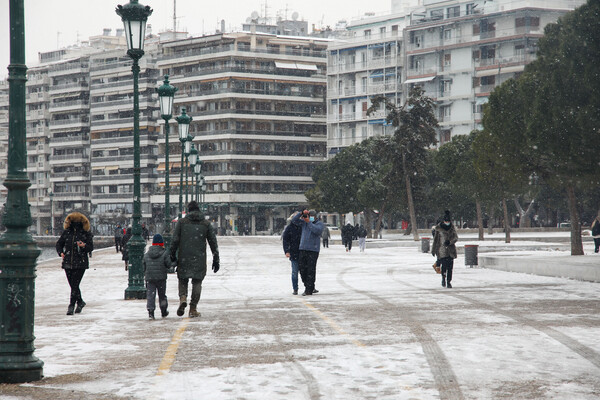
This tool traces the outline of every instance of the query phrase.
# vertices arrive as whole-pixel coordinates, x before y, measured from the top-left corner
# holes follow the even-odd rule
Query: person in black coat
[[[342,243],[345,247],[346,248],[346,252],[350,252],[352,247],[352,242],[354,234],[354,228],[349,222],[341,228],[341,231]]]
[[[298,272],[299,248],[302,231],[302,226],[297,225],[290,222],[284,231],[282,236],[283,242],[283,249],[285,254],[289,259],[291,263],[292,271],[291,277],[293,289],[293,295],[298,295]],[[296,212],[290,216],[289,221],[299,212]]]
[[[80,284],[86,269],[89,269],[89,259],[93,250],[93,236],[90,229],[90,223],[87,217],[81,213],[77,212],[73,212],[68,215],[64,222],[64,230],[56,244],[56,250],[58,254],[62,259],[62,267],[65,271],[67,279],[71,288],[70,301],[66,315],[73,315],[73,313],[80,313],[86,304],[81,297]]]
[[[128,245],[127,247],[128,242],[132,236],[132,227],[127,227],[126,231],[121,240],[121,245],[122,259],[125,263],[125,269],[127,272],[128,268],[128,262],[129,258],[128,256],[129,252]]]
[[[595,253],[599,253],[600,243],[600,211],[598,215],[591,224],[592,236],[594,240],[595,249]]]

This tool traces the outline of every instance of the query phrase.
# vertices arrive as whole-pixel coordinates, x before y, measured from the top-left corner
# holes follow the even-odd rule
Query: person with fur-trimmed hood
[[[435,226],[435,233],[432,248],[432,255],[437,258],[437,259],[441,265],[442,283],[441,283],[443,287],[452,288],[451,281],[452,279],[454,259],[457,258],[457,252],[455,244],[458,240],[458,236],[454,225],[452,224],[450,211],[446,210],[442,219],[442,221]]]
[[[63,225],[64,230],[56,244],[56,250],[58,254],[62,259],[62,267],[65,271],[67,279],[71,288],[70,301],[66,315],[73,315],[73,313],[80,313],[86,304],[81,297],[80,284],[86,269],[89,269],[89,259],[93,250],[93,235],[91,232],[89,219],[83,214],[79,212],[72,212],[66,218]]]

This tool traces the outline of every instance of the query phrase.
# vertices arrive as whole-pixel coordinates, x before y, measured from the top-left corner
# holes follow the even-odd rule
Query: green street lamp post
[[[179,205],[179,213],[178,218],[182,218],[183,208],[183,196],[183,180],[184,158],[184,147],[189,135],[189,126],[193,118],[186,114],[186,109],[182,107],[181,115],[175,118],[178,124],[178,129],[179,139],[181,143],[181,162],[180,166]]]
[[[54,235],[54,224],[53,205],[53,200],[54,194],[52,190],[48,190],[48,194],[50,203],[50,214],[51,218],[50,225],[51,230],[50,233],[51,236]]]
[[[139,97],[138,80],[140,69],[138,61],[144,54],[144,43],[147,18],[151,15],[153,10],[148,6],[144,6],[138,3],[138,0],[132,0],[124,6],[118,5],[116,11],[123,21],[128,48],[127,54],[132,58],[133,62],[132,70],[133,74],[133,115],[134,163],[133,167],[134,173],[133,217],[132,236],[128,243],[129,255],[131,263],[129,270],[129,285],[125,291],[125,299],[141,299],[146,298],[146,290],[144,286],[144,276],[142,261],[145,246],[145,242],[142,236],[142,229],[140,224],[141,214],[140,153],[139,122]]]
[[[207,187],[204,176],[201,175],[200,179],[201,181],[201,195],[202,209],[208,211],[208,208],[206,204],[205,203],[205,195]]]
[[[156,89],[159,99],[161,115],[165,122],[165,197],[165,211],[163,237],[164,237],[165,246],[168,250],[171,242],[171,231],[170,186],[169,140],[170,128],[169,121],[172,117],[172,112],[173,102],[175,94],[178,89],[169,84],[168,75],[165,75],[163,85]]]
[[[188,160],[189,168],[194,168],[198,159],[198,152],[192,143],[189,155],[187,156]],[[190,196],[193,201],[194,198],[194,178],[193,169],[191,172],[192,184]],[[186,195],[186,199],[187,201],[187,197]]]
[[[36,267],[36,261],[40,251],[28,230],[32,222],[27,190],[30,184],[27,173],[26,128],[26,82],[24,12],[24,0],[10,0],[10,40],[9,91],[9,126],[7,175],[3,184],[8,190],[2,221],[7,229],[0,237],[0,383],[19,383],[40,380],[43,375],[43,362],[34,356],[34,311]]]
[[[194,168],[194,173],[196,176],[196,183],[195,187],[196,191],[195,197],[197,202],[201,201],[200,200],[199,195],[199,186],[200,184],[199,177],[201,173],[202,169],[202,161],[198,158],[193,168]]]
[[[184,144],[184,154],[186,159],[185,170],[185,203],[187,206],[188,202],[188,167],[189,165],[188,160],[190,153],[191,155],[191,150],[193,143],[193,138],[189,133]]]

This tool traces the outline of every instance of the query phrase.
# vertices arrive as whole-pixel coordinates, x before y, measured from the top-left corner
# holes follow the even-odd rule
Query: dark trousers
[[[158,292],[159,302],[159,306],[163,315],[164,315],[168,307],[168,303],[166,295],[166,279],[162,280],[150,280],[146,281],[147,295],[147,311],[154,311],[156,306],[155,307],[156,292]]]
[[[80,284],[85,272],[85,269],[65,269],[66,276],[69,284],[71,288],[70,301],[70,305],[75,305],[75,303],[79,301],[79,302],[83,301],[81,295]]]
[[[324,238],[323,241],[323,247],[329,248],[328,247],[328,245],[329,239]]]
[[[600,238],[594,238],[595,252],[596,253],[600,252],[599,251],[600,245]]]
[[[121,239],[116,237],[115,236],[115,241],[116,251],[119,252],[121,247]]]
[[[298,264],[299,270],[303,284],[304,284],[306,293],[312,294],[315,288],[316,272],[316,266],[319,252],[300,250]]]
[[[439,260],[441,267],[442,281],[445,281],[444,280],[448,283],[450,283],[452,279],[454,258],[450,257],[446,257]]]
[[[198,303],[201,297],[202,285],[203,279],[191,279],[192,283],[192,291],[190,305],[195,307]],[[188,290],[188,286],[189,278],[183,278],[185,279],[178,278],[178,290],[180,298],[185,297],[187,300]]]

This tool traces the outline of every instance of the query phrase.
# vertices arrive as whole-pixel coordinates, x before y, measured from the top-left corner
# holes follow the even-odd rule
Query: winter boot
[[[445,276],[443,276],[442,279],[442,284],[441,282],[442,287],[446,287],[446,283]]]
[[[200,317],[200,313],[198,313],[198,312],[195,305],[190,305],[189,316],[191,318],[193,318]]]
[[[187,296],[180,296],[180,304],[177,310],[177,315],[179,316],[183,316],[187,305]]]
[[[75,306],[74,304],[70,304],[68,307],[68,309],[66,315],[72,315],[74,314],[74,310]]]
[[[77,313],[81,313],[81,312],[83,308],[86,304],[83,300],[79,300],[77,303],[77,306],[74,312]]]
[[[149,321],[150,320],[154,320],[155,318],[154,314],[154,310],[150,311],[149,309],[148,314]]]
[[[165,309],[166,310],[161,310],[161,316],[162,318],[166,318],[169,314],[169,311]]]

